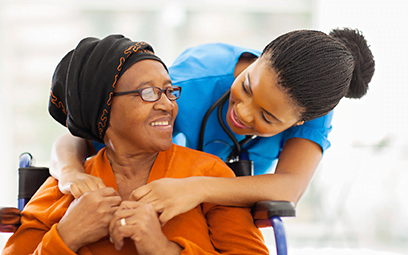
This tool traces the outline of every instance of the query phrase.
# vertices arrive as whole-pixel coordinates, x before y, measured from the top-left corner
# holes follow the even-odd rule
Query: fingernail
[[[110,237],[109,239],[111,243],[113,243],[113,239]]]

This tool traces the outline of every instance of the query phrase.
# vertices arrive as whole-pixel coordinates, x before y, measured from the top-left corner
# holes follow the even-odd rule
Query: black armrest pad
[[[260,201],[255,204],[252,208],[252,215],[255,221],[256,220],[263,220],[272,218],[274,216],[285,217],[292,216],[296,216],[296,210],[294,205],[292,202],[284,201]]]
[[[21,167],[18,169],[19,177],[19,182],[18,199],[22,199],[24,198],[29,200],[46,180],[50,175],[49,173],[49,169],[45,167],[37,167],[31,166],[29,167]]]

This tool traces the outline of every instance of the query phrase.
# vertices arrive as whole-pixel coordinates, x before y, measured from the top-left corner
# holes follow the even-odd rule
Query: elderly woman
[[[72,195],[64,195],[59,191],[57,179],[48,179],[22,212],[22,225],[9,240],[2,254],[199,254],[268,254],[260,232],[255,226],[248,209],[221,206],[205,203],[172,219],[162,227],[159,222],[158,215],[151,205],[137,202],[133,199],[132,192],[142,185],[164,177],[179,178],[191,176],[207,176],[234,177],[232,171],[217,157],[172,144],[173,125],[178,111],[176,100],[182,91],[178,86],[173,86],[165,65],[153,52],[151,46],[142,42],[134,42],[119,35],[112,35],[103,39],[87,38],[81,41],[76,48],[64,57],[54,72],[49,108],[51,115],[60,123],[67,126],[73,135],[105,143],[107,147],[85,162],[86,172],[102,179],[107,187],[86,193],[76,201]]]

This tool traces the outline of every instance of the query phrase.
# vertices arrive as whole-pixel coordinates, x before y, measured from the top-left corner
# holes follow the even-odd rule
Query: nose
[[[236,106],[236,108],[237,114],[242,121],[246,123],[243,124],[251,124],[254,119],[254,117],[252,113],[251,109],[249,105],[242,103],[244,102],[239,102]]]
[[[161,96],[159,100],[155,102],[154,109],[159,110],[166,111],[164,112],[169,112],[174,109],[175,105],[173,105],[177,102],[169,100],[165,93],[166,92],[162,92]]]

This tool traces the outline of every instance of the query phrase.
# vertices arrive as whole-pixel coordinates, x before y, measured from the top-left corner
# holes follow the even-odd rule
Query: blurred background
[[[113,33],[120,33],[136,41],[143,40],[152,44],[157,54],[169,65],[186,48],[204,43],[223,42],[260,49],[280,34],[297,29],[315,29],[328,33],[332,28],[343,27],[357,28],[363,31],[376,60],[376,70],[367,96],[360,100],[343,99],[335,111],[332,131],[329,136],[332,146],[326,153],[308,190],[298,205],[296,218],[284,219],[291,254],[408,254],[408,128],[407,111],[408,107],[407,60],[408,0],[265,0],[149,0],[99,1],[85,0],[78,1],[58,0],[49,1],[31,0],[0,0],[0,161],[0,206],[16,206],[18,155],[27,150],[35,156],[37,166],[48,166],[52,141],[66,130],[49,116],[47,106],[52,74],[60,59],[84,37],[92,36],[101,38]],[[263,234],[272,251],[274,244],[271,229],[265,229]],[[10,235],[0,233],[0,250]]]

